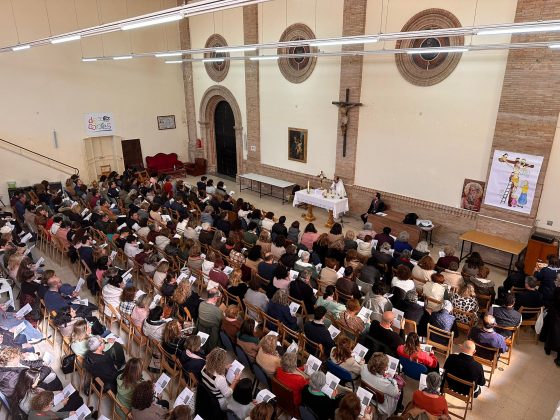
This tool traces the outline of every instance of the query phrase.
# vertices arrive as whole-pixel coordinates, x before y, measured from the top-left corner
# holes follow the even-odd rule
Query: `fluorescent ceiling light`
[[[170,52],[166,53],[157,53],[156,52],[155,57],[159,58],[166,57],[175,57],[180,56],[184,53],[180,52]]]
[[[50,40],[51,44],[56,44],[73,41],[81,39],[81,35],[73,35],[69,36],[52,39],[51,42]]]
[[[208,59],[203,59],[202,62],[222,62],[225,60],[222,58],[206,58]]]
[[[554,25],[546,25],[530,26],[510,27],[490,29],[484,29],[476,31],[476,35],[487,35],[510,34],[527,33],[556,31],[560,31],[560,24]]]
[[[113,60],[126,60],[134,58],[130,55],[126,55],[128,56],[121,56],[113,57]]]
[[[245,47],[242,46],[238,47],[219,47],[214,49],[214,51],[219,52],[229,53],[230,52],[237,52],[254,51],[258,48],[254,47]]]
[[[549,48],[554,49],[560,49],[560,44],[552,44],[548,46]]]
[[[97,58],[82,58],[82,62],[94,62],[98,61]]]
[[[427,54],[448,53],[457,53],[468,52],[468,48],[416,48],[411,50],[405,51],[409,54]]]
[[[167,64],[180,64],[184,62],[181,60],[168,60],[164,62]]]
[[[253,57],[250,57],[250,60],[258,61],[265,60],[274,60],[279,59],[279,56],[257,56]]]
[[[310,42],[309,45],[318,47],[321,46],[349,45],[352,44],[361,44],[377,42],[379,40],[376,38],[370,38],[348,39],[344,39],[336,39]]]
[[[142,20],[137,22],[128,24],[124,24],[121,28],[123,30],[128,30],[140,28],[154,25],[177,21],[183,19],[183,14],[179,13],[178,14],[174,14],[157,18],[151,19]]]
[[[28,49],[32,46],[28,45],[18,45],[20,46],[12,47],[12,51],[19,51]]]

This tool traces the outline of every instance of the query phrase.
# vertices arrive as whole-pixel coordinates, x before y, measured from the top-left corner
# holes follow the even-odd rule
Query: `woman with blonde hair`
[[[183,318],[187,318],[187,310],[193,320],[198,319],[198,309],[201,301],[200,297],[196,292],[192,290],[192,284],[186,279],[179,283],[172,296],[171,299],[174,304],[175,312],[176,316],[180,316]]]
[[[17,280],[17,274],[21,263],[24,258],[24,256],[17,252],[10,255],[7,266],[8,270],[9,276],[14,282]]]
[[[225,240],[222,240],[222,238],[225,238],[224,234],[221,230],[217,229],[214,233],[213,239],[211,243],[211,247],[216,250],[220,250]]]
[[[162,286],[170,267],[170,263],[167,261],[160,261],[156,268],[156,269],[153,275],[152,279],[155,285],[159,288]]]
[[[339,334],[336,338],[335,343],[335,347],[332,348],[330,354],[330,360],[350,373],[353,379],[356,379],[360,374],[361,366],[365,362],[357,362],[352,354],[353,344],[349,337],[344,334]]]
[[[474,315],[475,325],[477,320],[477,314],[479,307],[474,286],[468,283],[464,283],[462,287],[460,288],[458,293],[454,293],[451,297],[451,302],[454,309],[459,309],[462,311],[470,313]],[[470,321],[468,315],[460,313],[453,313],[456,317],[456,322],[470,324]]]
[[[147,317],[149,313],[149,306],[151,302],[151,298],[146,294],[142,294],[137,300],[135,305],[130,316],[133,323],[136,328],[142,328],[143,322]]]
[[[272,243],[271,242],[271,237],[270,232],[266,230],[262,230],[256,243],[257,246],[258,244],[261,248],[261,256],[264,257],[267,253],[271,252]]]
[[[144,363],[142,359],[138,358],[132,358],[127,361],[122,373],[117,376],[117,398],[121,404],[127,408],[131,408],[132,395],[137,384],[144,380],[148,380],[149,376],[143,374]]]
[[[201,247],[199,243],[195,243],[191,248],[189,252],[189,256],[187,262],[187,266],[192,269],[199,270],[201,270],[204,260],[201,255],[202,253]]]
[[[271,301],[269,302],[266,314],[279,321],[287,327],[295,331],[299,330],[296,317],[292,315],[289,308],[290,300],[287,291],[280,289],[274,293]],[[268,323],[267,327],[271,330],[276,328],[272,323]]]
[[[233,295],[239,297],[242,301],[248,289],[248,285],[242,281],[242,273],[241,269],[236,269],[230,274],[229,283],[227,289],[228,292]]]
[[[281,359],[279,354],[277,351],[277,337],[271,334],[269,335],[265,335],[261,340],[259,344],[259,349],[256,356],[255,360],[258,365],[263,369],[268,376],[272,376],[276,371],[280,365]]]
[[[161,343],[163,348],[168,354],[173,355],[180,355],[183,351],[186,339],[182,334],[182,325],[177,321],[173,320],[166,323]],[[175,363],[174,360],[168,358],[168,363],[173,367]]]
[[[371,357],[367,364],[361,367],[361,379],[366,383],[380,392],[383,393],[385,398],[383,403],[377,403],[377,409],[380,415],[389,416],[394,414],[399,404],[402,400],[403,394],[400,389],[404,386],[404,381],[399,377],[388,377],[387,372],[389,364],[389,359],[387,355],[380,352],[376,352]]]
[[[357,250],[358,245],[355,239],[355,233],[353,230],[349,230],[345,233],[344,240],[344,251],[348,252],[346,251],[353,249],[353,250]]]
[[[206,359],[206,364],[201,372],[202,381],[207,388],[218,400],[223,411],[227,406],[227,401],[232,394],[236,386],[240,379],[240,372],[235,376],[230,386],[225,377],[227,370],[231,364],[228,361],[228,356],[226,350],[219,348],[214,348],[208,355]]]

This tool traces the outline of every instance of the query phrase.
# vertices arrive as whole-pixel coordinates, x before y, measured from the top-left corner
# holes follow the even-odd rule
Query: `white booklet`
[[[164,373],[163,372],[154,385],[154,390],[156,394],[157,395],[161,395],[161,394],[167,385],[170,381],[170,377],[166,374]]]
[[[421,350],[426,351],[424,352],[430,353],[432,350],[433,348],[434,347],[428,344],[420,344]]]
[[[292,281],[296,280],[299,275],[299,272],[294,270],[290,270],[289,273],[290,280]]]
[[[389,358],[389,362],[388,366],[387,371],[386,371],[389,377],[393,377],[395,375],[400,362],[399,361],[399,360],[389,355],[386,356]]]
[[[305,364],[305,366],[304,370],[306,374],[310,375],[316,372],[320,367],[322,363],[318,358],[310,354]]]
[[[76,292],[80,292],[81,288],[85,282],[85,278],[84,280],[82,277],[80,277],[74,290]]]
[[[327,372],[326,375],[326,382],[322,389],[323,394],[324,393],[331,398],[332,398],[333,394],[337,387],[340,381],[340,379],[336,376],[329,372]]]
[[[88,408],[86,404],[84,404],[74,412],[76,413],[67,418],[70,420],[82,420],[86,418],[90,413],[91,415],[91,410]]]
[[[75,393],[75,388],[73,387],[71,383],[70,383],[61,391],[63,392],[58,393],[54,396],[53,403],[55,406],[61,403],[64,399],[69,398],[71,394]]]
[[[234,270],[233,267],[227,266],[225,266],[222,271],[227,275],[229,276]]]
[[[267,402],[277,397],[270,391],[267,389],[262,389],[264,390],[259,391],[255,399],[256,403],[259,404],[263,402]]]
[[[189,277],[187,273],[182,272],[177,278],[176,281],[178,285],[182,280],[189,278],[187,277]]]
[[[358,342],[352,351],[352,354],[357,362],[359,362],[364,359],[368,351],[366,347],[359,343]]]
[[[365,389],[366,388],[359,387],[356,393],[360,401],[361,405],[361,410],[360,414],[364,416],[365,410],[369,405],[373,397],[373,394]]]
[[[121,337],[116,336],[114,333],[110,333],[104,338],[107,343],[109,339],[114,339],[114,340],[122,345],[124,345],[125,344]]]
[[[14,339],[24,330],[25,330],[26,327],[24,322],[21,322],[21,323],[14,327],[10,330],[13,334],[14,335]]]
[[[328,329],[329,333],[330,333],[331,337],[333,340],[339,335],[340,331],[340,330],[335,327],[334,325],[330,325]]]
[[[439,251],[438,256],[439,254],[439,258],[444,258],[445,256],[445,252],[441,251]]]
[[[20,239],[21,244],[22,243],[26,243],[32,238],[32,234],[30,233],[28,233]]]
[[[42,264],[46,260],[42,257],[40,257],[38,261],[34,264],[35,269],[37,269]]]
[[[16,318],[22,318],[33,310],[30,304],[28,303],[19,310],[15,315]]]
[[[404,318],[404,312],[395,308],[393,308],[392,311],[394,315],[393,326],[396,328],[401,329],[402,325],[402,321]]]
[[[286,350],[287,353],[296,352],[297,352],[298,348],[298,343],[295,341],[290,344],[290,345]]]
[[[204,345],[209,337],[209,334],[202,332],[201,333],[200,331],[196,334],[201,337],[201,346],[205,346]]]
[[[371,316],[372,312],[371,310],[364,307],[362,307],[358,313],[357,316],[362,319],[364,323],[368,323],[371,322]]]
[[[292,316],[295,316],[300,307],[300,305],[294,302],[291,302],[289,306],[290,312]]]
[[[244,367],[239,361],[235,360],[234,360],[231,365],[226,374],[226,379],[230,385],[233,381],[236,375],[243,371]]]
[[[188,403],[193,396],[194,395],[192,389],[191,391],[188,387],[184,387],[186,388],[179,394],[174,403],[173,408],[174,408],[180,405],[188,405]]]
[[[419,383],[419,387],[418,389],[422,391],[423,390],[427,387],[427,374],[421,374],[420,376]]]

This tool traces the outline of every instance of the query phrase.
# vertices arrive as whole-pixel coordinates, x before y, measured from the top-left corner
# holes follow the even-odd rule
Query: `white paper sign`
[[[161,395],[161,394],[166,387],[170,381],[170,377],[166,374],[164,373],[163,372],[154,385],[154,390],[156,394],[157,395]]]
[[[235,378],[235,376],[243,371],[244,367],[239,361],[235,360],[234,360],[231,365],[226,374],[226,380],[231,384]]]
[[[329,372],[327,372],[326,375],[326,382],[322,389],[323,394],[324,393],[331,398],[332,398],[333,394],[337,387],[340,381],[340,379],[336,376]]]
[[[98,134],[102,136],[115,133],[114,119],[112,113],[84,113],[85,130],[87,134],[93,135]]]
[[[192,389],[191,391],[188,387],[184,387],[186,388],[180,393],[176,399],[174,404],[173,407],[174,408],[180,405],[187,405],[191,398],[192,398],[193,394]]]
[[[297,352],[298,348],[298,343],[295,341],[290,344],[290,345],[286,350],[286,352],[290,353],[295,352]]]
[[[22,318],[33,310],[30,304],[28,303],[17,312],[16,311],[15,317],[18,318]]]

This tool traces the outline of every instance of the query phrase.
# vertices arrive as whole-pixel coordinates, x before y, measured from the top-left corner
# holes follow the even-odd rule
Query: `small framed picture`
[[[308,131],[307,129],[293,128],[288,128],[288,159],[304,163],[308,162],[307,161],[307,141]]]
[[[157,116],[158,128],[160,130],[175,129],[176,127],[175,119],[175,115],[167,115],[165,116]]]

